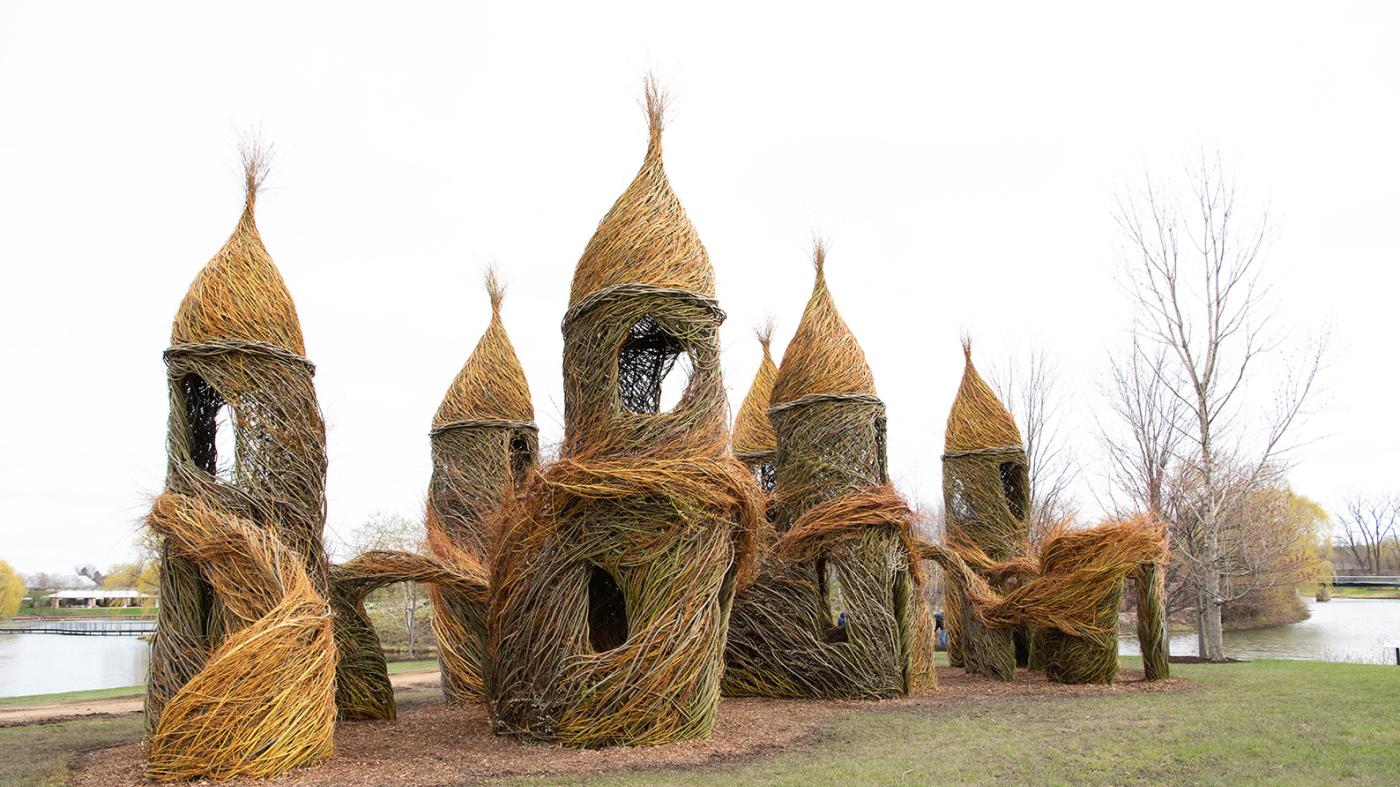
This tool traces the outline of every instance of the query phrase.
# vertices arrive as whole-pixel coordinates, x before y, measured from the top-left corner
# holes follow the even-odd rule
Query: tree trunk
[[[1222,617],[1221,619],[1222,606],[1220,600],[1220,574],[1213,568],[1215,562],[1211,561],[1206,564],[1211,567],[1204,578],[1202,618],[1201,624],[1202,632],[1200,655],[1208,661],[1224,661]]]
[[[1206,603],[1203,592],[1197,587],[1195,594],[1195,616],[1198,651],[1198,657],[1205,660],[1207,656],[1205,631]]]
[[[1223,606],[1215,601],[1207,601],[1207,614],[1204,622],[1205,626],[1207,648],[1205,658],[1211,661],[1223,661],[1225,657],[1223,646],[1223,632],[1221,612]]]

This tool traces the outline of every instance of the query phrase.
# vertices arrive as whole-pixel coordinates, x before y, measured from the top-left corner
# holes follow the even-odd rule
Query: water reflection
[[[0,634],[0,697],[118,687],[144,683],[149,659],[149,644],[136,636],[77,636],[50,634]]]
[[[1227,656],[1243,659],[1278,658],[1363,663],[1394,663],[1395,653],[1393,644],[1388,650],[1385,644],[1400,641],[1400,600],[1366,599],[1335,599],[1331,602],[1319,603],[1309,599],[1305,602],[1311,614],[1308,619],[1295,624],[1255,630],[1225,632],[1224,643]],[[1195,633],[1171,636],[1169,648],[1172,655],[1197,656],[1197,643]],[[1120,653],[1137,654],[1139,650],[1135,635],[1120,636]]]

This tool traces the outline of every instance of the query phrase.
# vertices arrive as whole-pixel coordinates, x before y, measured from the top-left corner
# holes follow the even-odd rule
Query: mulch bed
[[[939,688],[912,697],[885,701],[844,701],[725,699],[720,705],[715,732],[710,738],[655,747],[582,750],[492,735],[482,706],[459,707],[430,703],[405,706],[396,722],[350,722],[337,725],[335,758],[323,764],[258,784],[335,785],[413,784],[418,785],[464,784],[501,776],[594,775],[615,771],[655,770],[729,765],[817,743],[824,723],[848,712],[947,706],[1035,696],[1081,696],[1174,691],[1194,685],[1182,679],[1146,683],[1138,671],[1121,670],[1114,685],[1064,685],[1047,682],[1041,674],[1018,671],[1015,682],[1003,683],[966,675],[961,669],[938,668]],[[143,784],[144,751],[138,743],[81,754],[71,771],[74,786]]]

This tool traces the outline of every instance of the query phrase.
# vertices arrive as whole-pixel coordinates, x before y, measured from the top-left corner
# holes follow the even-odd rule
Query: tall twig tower
[[[312,380],[314,366],[307,360],[295,306],[282,278],[263,245],[254,220],[255,199],[266,172],[266,157],[255,147],[244,153],[246,203],[234,233],[194,279],[174,319],[170,347],[165,352],[170,400],[167,491],[194,498],[210,508],[245,519],[275,534],[280,543],[302,557],[312,586],[324,600],[327,594],[327,562],[322,540],[325,515],[325,431]],[[161,562],[161,602],[145,697],[148,725],[154,728],[167,701],[202,668],[209,655],[235,626],[195,565],[166,546]]]
[[[819,243],[815,249],[816,282],[797,331],[787,348],[773,384],[768,412],[776,438],[776,541],[766,553],[757,582],[739,595],[731,624],[725,691],[737,695],[812,697],[891,697],[924,687],[933,681],[929,617],[917,587],[919,578],[911,547],[911,513],[887,482],[884,409],[860,345],[835,308],[824,274],[825,250]]]
[[[1027,555],[1029,534],[1030,494],[1026,456],[1014,418],[976,371],[972,361],[970,342],[964,342],[965,368],[960,387],[948,417],[943,458],[943,482],[947,541],[973,567],[984,568]],[[1017,663],[1012,628],[993,629],[985,626],[951,582],[945,607],[950,634],[950,660],[975,674],[1011,681]],[[996,589],[1006,589],[1005,582],[986,576]]]
[[[495,540],[492,521],[504,494],[515,493],[537,462],[538,436],[528,381],[499,314],[505,290],[493,271],[488,272],[486,285],[492,309],[491,322],[448,390],[432,421],[431,440],[433,470],[429,489],[427,524],[430,552],[450,565],[466,562],[489,568]],[[434,610],[433,626],[439,643],[443,692],[448,700],[459,701],[483,695],[481,671],[485,638],[485,609],[446,587],[429,588]]]
[[[777,439],[767,412],[771,402],[771,393],[778,370],[771,356],[770,346],[774,327],[770,319],[755,332],[762,349],[762,360],[735,419],[732,443],[735,456],[751,468],[761,488],[766,492],[772,492],[776,485],[776,468],[774,461],[777,449]]]
[[[575,270],[568,310],[563,319],[565,432],[559,459],[531,477],[518,504],[507,510],[492,573],[486,688],[496,730],[582,746],[660,743],[707,735],[713,727],[731,599],[762,514],[758,491],[747,468],[730,456],[726,397],[720,371],[718,329],[723,317],[714,296],[714,276],[705,249],[669,184],[662,162],[662,97],[652,80],[645,91],[650,139],[640,172],[601,222]],[[670,372],[689,377],[673,406],[663,382]]]

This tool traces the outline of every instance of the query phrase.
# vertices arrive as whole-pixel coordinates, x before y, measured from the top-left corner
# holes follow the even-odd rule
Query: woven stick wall
[[[726,401],[719,363],[718,327],[724,315],[715,303],[713,274],[705,250],[666,178],[661,156],[662,98],[652,81],[645,91],[651,138],[640,172],[604,218],[578,264],[564,322],[565,437],[559,461],[543,467],[528,480],[518,500],[507,498],[492,573],[486,689],[495,730],[577,746],[656,744],[708,735],[714,724],[728,615],[735,586],[751,568],[752,540],[762,518],[760,494],[747,468],[730,456]],[[660,413],[661,381],[684,354],[689,359],[689,382],[675,407]]]
[[[1093,622],[1082,630],[1048,621],[1037,628],[1036,657],[1050,679],[1062,683],[1112,683],[1118,668],[1118,615],[1125,578],[1141,576],[1146,569],[1154,570],[1166,557],[1166,532],[1154,521],[1144,517],[1111,523],[1092,530],[1064,532],[1046,541],[1038,559],[1042,576],[1080,577],[1080,582],[1063,581],[1055,593],[1042,594],[1048,604],[1052,598],[1077,605],[1075,616],[1080,623]],[[1166,677],[1154,670],[1148,679]],[[1151,642],[1142,641],[1144,648],[1151,647]]]
[[[776,467],[774,463],[777,447],[777,438],[767,412],[771,402],[771,391],[778,371],[769,350],[775,325],[770,318],[755,332],[762,349],[762,360],[749,389],[735,418],[732,442],[734,455],[751,468],[763,491],[772,492],[776,485]]]
[[[1123,520],[1111,520],[1091,529],[1060,532],[1047,540],[1037,561],[1022,556],[994,565],[979,551],[921,543],[915,544],[921,558],[938,562],[945,570],[949,586],[956,586],[963,600],[963,620],[974,619],[980,630],[1009,631],[1018,626],[1032,627],[1037,634],[1036,654],[1050,679],[1065,683],[1110,682],[1117,671],[1117,610],[1125,579],[1153,566],[1160,567],[1167,556],[1165,530],[1151,517],[1142,516]],[[1165,674],[1148,674],[1149,679],[1164,678]]]
[[[502,495],[522,484],[537,462],[538,438],[528,381],[503,324],[500,311],[505,289],[491,269],[485,280],[492,311],[490,322],[462,369],[453,381],[433,419],[431,434],[433,471],[429,489],[427,523],[430,551],[451,566],[462,555],[472,567],[489,566],[496,538],[491,525]],[[448,700],[459,702],[483,697],[482,666],[485,641],[485,604],[467,599],[444,586],[434,585],[429,591],[433,609],[433,625],[439,646],[443,693]]]
[[[445,552],[451,557],[443,560],[407,552],[380,550],[363,553],[347,563],[333,566],[331,571],[332,607],[336,616],[335,639],[340,658],[336,673],[336,703],[339,718],[393,720],[396,716],[396,707],[382,646],[364,607],[365,598],[376,589],[395,583],[410,581],[430,584],[432,589],[477,609],[484,607],[487,594],[487,574],[471,555],[451,551],[449,547]]]
[[[335,675],[337,656],[328,604],[308,574],[304,557],[283,544],[275,531],[190,496],[167,492],[156,499],[147,524],[164,538],[165,556],[195,568],[218,605],[221,639],[200,670],[166,700],[153,730],[147,756],[147,776],[158,781],[273,777],[331,756],[335,717]]]
[[[825,249],[819,244],[814,255],[817,271],[813,292],[774,381],[770,416],[777,441],[776,470],[777,483],[776,542],[765,552],[757,581],[738,595],[731,621],[724,686],[726,694],[787,697],[891,697],[933,684],[931,618],[917,589],[920,579],[912,555],[912,513],[888,484],[885,451],[885,414],[860,346],[836,310],[824,277]]]
[[[1014,419],[977,372],[972,362],[970,343],[964,342],[965,366],[962,381],[947,421],[943,459],[946,527],[948,544],[975,563],[997,564],[1025,555],[1028,549],[1030,496],[1026,457]],[[1010,681],[1017,663],[1012,630],[988,630],[970,610],[958,587],[947,594],[945,624],[950,629],[950,659],[974,674]]]
[[[324,427],[312,381],[314,366],[305,358],[301,331],[292,299],[259,236],[254,219],[255,198],[266,171],[266,156],[255,146],[244,152],[246,198],[243,213],[231,237],[195,278],[175,317],[170,348],[165,353],[170,394],[167,490],[195,498],[213,509],[240,517],[277,535],[283,545],[302,558],[309,581],[323,600],[327,593],[327,565],[322,539],[326,461]],[[161,564],[161,604],[151,654],[146,696],[147,726],[156,729],[166,702],[197,674],[228,633],[220,599],[190,560],[165,548]],[[232,429],[234,456],[219,456],[219,429]],[[221,427],[218,414],[225,407],[229,422]]]
[[[1135,592],[1137,622],[1136,629],[1143,661],[1144,675],[1149,681],[1170,678],[1169,655],[1166,620],[1166,597],[1164,583],[1164,567],[1156,562],[1140,565],[1133,577]]]

